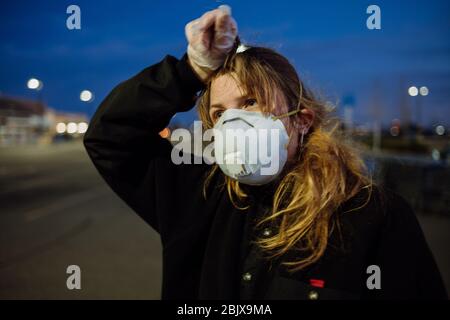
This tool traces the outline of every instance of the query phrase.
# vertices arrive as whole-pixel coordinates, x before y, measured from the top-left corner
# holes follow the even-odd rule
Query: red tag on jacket
[[[316,279],[310,279],[310,285],[314,287],[323,288],[324,288],[325,282],[324,280]]]

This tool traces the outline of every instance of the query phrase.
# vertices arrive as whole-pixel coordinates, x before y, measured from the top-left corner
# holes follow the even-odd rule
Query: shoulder
[[[354,196],[341,205],[339,211],[343,213],[355,211],[360,212],[364,212],[372,214],[383,220],[392,220],[393,218],[404,219],[408,220],[415,216],[414,212],[408,201],[399,194],[389,189],[387,189],[377,185],[371,185],[373,186],[363,188]]]
[[[421,229],[415,212],[408,201],[408,200],[399,194],[391,190],[380,187],[375,187],[374,197],[373,200],[379,210],[380,217],[383,222],[383,230],[394,229],[402,229],[403,232],[408,232],[413,231],[414,233],[421,234]]]
[[[392,233],[398,233],[398,235],[410,235],[421,236],[422,232],[416,214],[406,199],[397,193],[379,186],[374,185],[369,188],[363,188],[354,196],[341,205],[337,213],[339,220],[345,224],[350,225],[352,229],[358,230],[360,232],[374,235],[387,232]]]

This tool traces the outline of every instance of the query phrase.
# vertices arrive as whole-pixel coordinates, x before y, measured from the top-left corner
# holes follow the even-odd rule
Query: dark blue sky
[[[175,1],[133,0],[61,1],[53,0],[29,1],[17,0],[2,3],[0,17],[0,90],[3,94],[31,98],[36,95],[25,87],[27,79],[33,76],[44,81],[43,96],[50,106],[62,110],[91,112],[115,85],[161,59],[167,54],[181,57],[187,45],[184,33],[185,24],[223,3],[229,4],[237,21],[241,38],[251,44],[269,46],[281,52],[293,62],[304,81],[323,97],[335,103],[347,95],[353,95],[355,99],[355,116],[358,123],[369,123],[373,117],[372,97],[377,96],[379,111],[385,123],[401,115],[399,106],[402,100],[414,107],[414,98],[406,97],[406,88],[413,85],[430,87],[430,95],[422,99],[424,123],[450,123],[450,0],[385,0],[381,1],[337,0],[294,1],[290,0],[264,1],[219,1],[209,0]],[[380,5],[382,13],[382,30],[371,31],[366,28],[366,7],[371,4]],[[71,4],[80,5],[82,17],[82,30],[71,31],[66,28],[66,7]],[[80,91],[86,88],[92,90],[97,98],[88,106],[78,100]],[[178,117],[185,120],[192,118],[192,114]]]

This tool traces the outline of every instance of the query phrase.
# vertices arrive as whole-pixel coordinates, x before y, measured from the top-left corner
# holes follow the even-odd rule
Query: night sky
[[[355,120],[361,124],[367,124],[373,119],[374,101],[378,103],[378,111],[385,124],[401,116],[399,106],[402,100],[414,108],[417,98],[407,97],[407,88],[412,85],[429,87],[430,95],[422,98],[424,124],[450,124],[450,0],[421,0],[413,1],[385,0],[381,1],[337,0],[294,1],[290,0],[264,1],[215,1],[211,0],[173,1],[132,0],[62,1],[53,0],[29,1],[2,1],[0,13],[0,93],[10,96],[35,98],[37,94],[26,88],[26,81],[33,76],[44,81],[43,98],[50,106],[60,110],[85,112],[91,115],[100,102],[115,85],[137,73],[142,69],[159,61],[167,54],[180,58],[187,47],[184,31],[185,24],[224,3],[232,7],[241,39],[251,45],[269,46],[284,54],[295,66],[303,80],[326,100],[336,103],[346,96],[354,96]],[[382,30],[367,30],[366,25],[366,9],[371,3],[381,7]],[[66,9],[71,3],[81,7],[81,30],[67,30],[66,25]],[[82,89],[93,90],[96,99],[88,105],[78,99]],[[183,121],[189,121],[193,116],[193,112],[176,116]]]

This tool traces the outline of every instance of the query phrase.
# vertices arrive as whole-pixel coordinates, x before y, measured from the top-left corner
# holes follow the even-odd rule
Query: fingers
[[[227,5],[221,5],[216,9],[209,11],[204,14],[198,19],[196,20],[195,27],[196,28],[203,31],[214,25],[218,19],[224,20],[222,18],[231,17],[231,8]]]
[[[221,13],[217,18],[215,26],[214,40],[213,42],[215,47],[220,50],[226,50],[231,49],[234,43],[235,39],[237,35],[237,25],[234,19],[230,16],[225,13]]]
[[[231,16],[231,7],[227,5],[221,5],[217,8],[220,10],[224,13],[230,16]]]
[[[199,18],[192,21],[186,25],[185,30],[186,36],[188,40],[188,56],[196,65],[215,70],[222,64],[226,55],[232,48],[237,35],[237,26],[236,22],[231,15],[231,7],[223,5],[218,8],[205,13]]]
[[[204,31],[210,27],[215,23],[217,15],[218,15],[220,10],[218,9],[217,9],[204,13],[200,19],[199,17],[200,20],[197,26],[197,27],[200,31]]]
[[[219,10],[215,9],[216,10],[209,11],[205,13],[199,18],[192,21],[187,24],[185,28],[185,32],[188,39],[189,40],[191,40],[191,37],[204,37],[205,31],[209,28],[214,24]]]
[[[235,21],[231,16],[231,9],[229,6],[223,5],[216,9],[212,10],[205,13],[199,18],[189,23],[186,27],[186,35],[189,42],[194,42],[200,44],[206,48],[211,48],[212,44],[218,50],[224,49],[225,50],[232,46],[234,39],[237,34],[237,25]],[[214,25],[214,29],[210,28]]]

